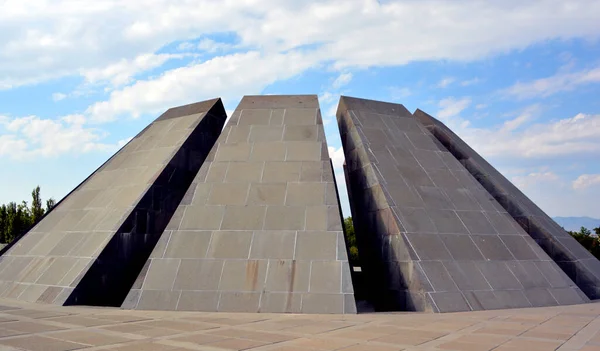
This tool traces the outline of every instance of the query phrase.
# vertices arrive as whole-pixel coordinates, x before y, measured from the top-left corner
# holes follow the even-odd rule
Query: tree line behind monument
[[[56,203],[53,198],[46,200],[44,208],[40,193],[40,187],[38,186],[32,190],[31,206],[26,200],[20,203],[12,202],[0,205],[0,244],[7,244],[11,242],[16,238],[23,234],[43,217],[43,215],[52,209]],[[590,230],[582,226],[580,231],[566,231],[573,237],[592,254],[600,260],[600,227]],[[349,250],[349,257],[350,263],[354,266],[360,266],[359,257],[352,217],[348,217],[344,219],[345,234]]]
[[[40,193],[40,188],[38,185],[32,192],[31,206],[26,200],[20,203],[12,202],[0,205],[0,244],[8,244],[31,228],[36,223],[49,211],[53,208],[56,202],[53,198],[46,200],[44,208]]]

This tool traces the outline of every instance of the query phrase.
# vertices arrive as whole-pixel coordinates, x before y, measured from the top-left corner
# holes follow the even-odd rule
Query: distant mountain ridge
[[[553,217],[554,220],[568,231],[579,231],[582,226],[590,230],[594,228],[600,227],[600,219],[593,218],[589,217]]]

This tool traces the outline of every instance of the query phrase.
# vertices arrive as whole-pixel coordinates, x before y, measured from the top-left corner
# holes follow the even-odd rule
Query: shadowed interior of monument
[[[392,236],[383,236],[377,235],[369,230],[370,216],[384,226],[382,219],[364,211],[360,211],[354,204],[369,204],[369,207],[376,208],[377,200],[374,192],[364,191],[359,187],[354,189],[352,184],[366,184],[367,180],[363,178],[363,174],[355,172],[350,175],[346,164],[344,164],[344,171],[350,206],[357,243],[360,251],[359,259],[362,272],[353,272],[353,282],[356,300],[365,300],[356,305],[361,313],[365,307],[365,312],[373,308],[377,311],[407,311],[414,310],[415,301],[413,301],[411,295],[406,293],[409,283],[403,274],[394,274],[397,267],[397,258],[391,244]],[[338,122],[341,131],[349,129],[347,120],[342,118]],[[349,162],[357,162],[356,167],[361,168],[365,166],[359,157]],[[342,140],[349,143],[351,140]],[[389,279],[392,275],[395,279]]]
[[[220,99],[207,113],[163,170],[103,250],[64,304],[67,305],[120,306],[131,288],[184,195],[215,142],[226,118],[219,115],[224,109]],[[167,112],[161,119],[171,118],[179,116],[169,116]]]

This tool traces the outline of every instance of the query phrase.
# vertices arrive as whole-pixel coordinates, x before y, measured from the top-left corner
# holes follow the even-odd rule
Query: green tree
[[[8,214],[6,204],[5,206],[4,204],[0,206],[0,243],[7,243],[8,223]]]
[[[32,190],[32,200],[31,207],[29,207],[27,202],[23,201],[19,204],[12,202],[0,206],[0,243],[9,243],[27,231],[36,222],[41,219],[46,210],[42,206],[42,200],[40,194],[40,187],[38,186]],[[50,199],[51,203],[53,207],[54,200]]]
[[[586,249],[593,255],[600,260],[600,238],[591,235],[591,231],[587,228],[581,227],[580,232],[575,232],[569,231],[568,233],[574,238]],[[600,232],[600,228],[595,228],[594,230],[597,234],[599,230]],[[598,231],[595,229],[599,229]]]
[[[37,223],[41,218],[44,214],[44,209],[42,206],[42,201],[40,195],[40,188],[38,185],[32,192],[31,216],[31,219],[33,223]]]
[[[6,219],[7,217],[6,224],[6,242],[9,243],[15,238],[15,233],[19,226],[18,220],[17,209],[17,205],[15,202],[11,202],[6,205]]]
[[[46,201],[46,213],[50,211],[56,204],[55,200],[52,198],[51,198]]]
[[[596,227],[598,228],[594,228],[593,230],[597,236],[600,236],[600,227]]]
[[[582,226],[579,233],[584,236],[588,236],[591,235],[591,231],[588,229]]]
[[[346,240],[349,250],[350,255],[349,260],[352,265],[359,265],[359,257],[358,250],[356,242],[356,237],[352,217],[348,217],[344,219],[344,227],[346,236]]]

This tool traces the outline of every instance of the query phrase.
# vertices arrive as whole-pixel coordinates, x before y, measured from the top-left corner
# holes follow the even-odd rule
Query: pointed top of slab
[[[406,117],[411,116],[411,113],[401,104],[385,102],[346,96],[341,96],[337,111],[350,110],[357,110],[368,111],[380,114],[395,115],[405,116]]]
[[[208,100],[170,108],[155,120],[158,121],[190,115],[207,112],[215,107],[219,108],[220,110],[224,110],[222,102],[220,98],[216,98]]]
[[[442,122],[438,119],[420,109],[417,108],[413,114],[422,124],[428,127],[433,126],[441,126],[447,129],[448,127]]]
[[[242,98],[236,110],[249,109],[266,109],[311,108],[319,108],[318,95],[247,95]]]

